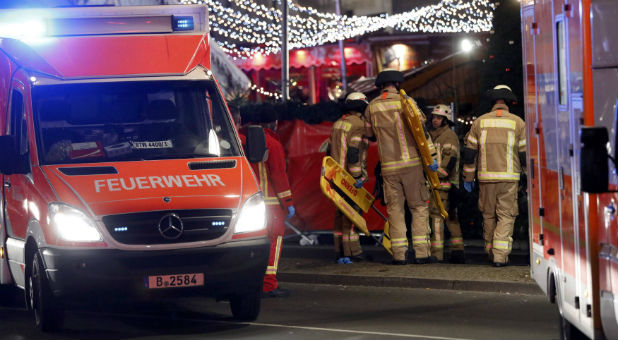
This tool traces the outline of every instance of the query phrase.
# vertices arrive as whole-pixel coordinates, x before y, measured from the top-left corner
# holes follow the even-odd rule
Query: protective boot
[[[438,261],[438,259],[436,257],[432,256],[427,256],[429,257],[420,258],[416,258],[414,262],[414,264],[426,264],[437,263]]]
[[[459,264],[465,264],[465,256],[464,251],[460,250],[452,250],[450,256],[450,263]]]
[[[373,261],[373,257],[369,254],[364,253],[360,253],[360,254],[352,256],[349,258],[354,262],[361,262],[365,261],[367,262],[371,262]]]

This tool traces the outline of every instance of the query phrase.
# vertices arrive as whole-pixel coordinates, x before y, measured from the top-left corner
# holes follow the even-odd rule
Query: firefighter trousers
[[[340,211],[336,209],[335,215],[333,232],[334,234],[334,249],[338,257],[348,257],[360,255],[363,252],[360,244],[359,234],[354,231],[354,224]]]
[[[278,203],[277,205],[267,205],[267,220],[268,236],[270,240],[270,252],[268,264],[263,283],[263,291],[268,292],[277,288],[278,284],[276,276],[283,238],[285,230],[285,225],[284,223],[286,214]]]
[[[406,201],[413,218],[412,225],[412,243],[416,258],[425,258],[430,256],[430,250],[429,237],[430,231],[428,226],[429,214],[428,201],[430,196],[429,191],[425,184],[424,174],[421,166],[413,166],[406,171],[399,174],[387,175],[383,176],[385,200],[387,205],[388,218],[390,226],[391,243],[394,260],[399,261],[406,260],[407,244],[404,206]]]
[[[495,263],[506,263],[512,247],[512,237],[515,220],[518,214],[517,196],[518,194],[518,182],[495,182],[489,183],[479,182],[479,198],[478,207],[483,216],[483,225],[485,245],[485,251]]]
[[[444,225],[446,225],[450,233],[449,245],[450,251],[459,250],[464,251],[462,232],[456,214],[450,212],[446,222],[442,217],[439,209],[435,202],[432,199],[430,205],[431,231],[431,255],[436,257],[440,262],[444,257],[443,251],[444,247]],[[445,210],[449,212],[448,190],[440,190],[440,195]]]

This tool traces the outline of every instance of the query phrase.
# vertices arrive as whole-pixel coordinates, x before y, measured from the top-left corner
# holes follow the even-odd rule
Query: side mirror
[[[0,160],[0,172],[5,175],[20,174],[26,174],[30,172],[30,166],[28,154],[20,155],[17,148],[16,142],[14,137],[9,135],[0,136]]]
[[[581,172],[580,176],[581,182],[581,191],[591,193],[601,193],[608,192],[609,188],[609,170],[607,146],[609,140],[607,128],[601,127],[582,127],[580,134],[582,146],[580,160],[580,166]]]
[[[265,134],[263,128],[258,125],[251,125],[247,127],[246,146],[246,153],[248,160],[252,163],[256,163],[264,161],[266,150]]]

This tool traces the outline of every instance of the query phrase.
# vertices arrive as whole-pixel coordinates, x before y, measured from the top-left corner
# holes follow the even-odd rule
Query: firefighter
[[[295,210],[286,169],[286,159],[284,150],[275,132],[277,121],[276,112],[269,106],[260,112],[259,122],[264,128],[267,153],[264,161],[257,163],[251,163],[254,172],[258,178],[260,187],[263,193],[267,209],[268,236],[270,240],[270,256],[263,283],[263,297],[268,298],[286,297],[290,295],[289,290],[279,287],[276,276],[285,228],[285,219],[292,218],[295,214]],[[240,113],[233,111],[234,119],[237,125],[240,126]]]
[[[417,146],[411,132],[407,127],[404,118],[398,90],[400,85],[403,81],[403,74],[397,70],[386,69],[378,74],[375,84],[381,91],[380,95],[369,103],[365,113],[365,135],[370,138],[376,137],[384,185],[384,191],[390,227],[391,244],[393,256],[393,264],[398,265],[406,264],[407,244],[404,208],[406,202],[413,217],[412,226],[412,242],[415,255],[414,263],[421,264],[436,262],[435,257],[431,256],[429,238],[429,213],[428,202],[430,198],[430,194],[425,182],[424,172]],[[437,171],[438,165],[435,161],[430,167],[432,171]],[[433,150],[433,145],[428,137],[429,147]]]
[[[507,103],[514,103],[517,99],[510,88],[505,85],[497,85],[486,94],[493,104],[491,111],[479,117],[473,124],[466,140],[466,146],[464,150],[464,188],[470,193],[474,187],[475,171],[479,185],[479,197],[478,206],[483,216],[483,222],[485,249],[491,262],[497,267],[502,267],[508,265],[508,257],[511,251],[514,224],[518,211],[518,204],[517,199],[520,174],[525,171],[526,161],[526,153],[525,124],[523,120],[510,112]]]
[[[463,240],[460,226],[455,213],[454,202],[449,202],[449,193],[458,191],[459,175],[459,140],[455,132],[450,128],[455,124],[449,119],[451,116],[451,108],[443,104],[437,104],[431,112],[431,127],[429,132],[438,154],[438,168],[437,173],[441,183],[440,195],[445,209],[449,212],[449,217],[445,222],[442,218],[438,207],[432,199],[430,206],[430,212],[432,233],[431,244],[431,254],[436,257],[439,261],[443,261],[444,235],[444,223],[448,227],[450,234],[450,262],[455,263],[465,263]]]
[[[347,95],[344,105],[344,115],[334,123],[329,142],[329,155],[344,169],[356,179],[354,186],[359,189],[368,179],[366,167],[366,153],[369,143],[367,138],[363,136],[365,131],[363,117],[368,102],[364,93],[354,92]],[[354,224],[340,211],[336,209],[334,224],[334,244],[336,262],[340,264],[348,264],[357,261],[370,260],[362,252],[358,233],[354,232]]]

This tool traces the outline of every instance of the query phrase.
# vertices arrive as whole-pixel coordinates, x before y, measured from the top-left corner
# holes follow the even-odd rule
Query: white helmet
[[[452,118],[451,117],[451,107],[444,104],[439,104],[435,106],[434,107],[431,113],[433,115],[437,115],[442,116],[448,119]]]
[[[350,101],[359,100],[361,100],[367,103],[368,103],[367,98],[363,93],[359,92],[352,92],[346,97],[345,101],[346,103]]]

